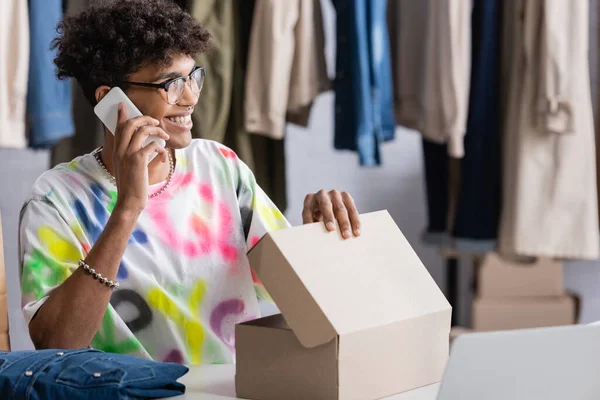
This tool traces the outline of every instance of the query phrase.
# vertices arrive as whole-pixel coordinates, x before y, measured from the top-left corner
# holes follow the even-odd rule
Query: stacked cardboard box
[[[472,328],[477,331],[484,331],[531,328],[574,324],[576,320],[577,309],[576,298],[572,295],[565,293],[563,278],[563,266],[561,262],[545,258],[539,258],[532,262],[520,262],[505,260],[495,253],[490,253],[485,256],[477,272],[476,287],[476,297],[472,306]]]

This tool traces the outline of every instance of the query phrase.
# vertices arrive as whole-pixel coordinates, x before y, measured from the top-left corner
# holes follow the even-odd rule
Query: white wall
[[[49,166],[49,152],[43,151],[0,149],[0,213],[2,217],[2,228],[5,250],[6,277],[9,315],[9,323],[12,349],[16,350],[32,348],[27,329],[21,313],[20,282],[18,263],[18,239],[17,234],[19,213],[22,205],[37,178]]]

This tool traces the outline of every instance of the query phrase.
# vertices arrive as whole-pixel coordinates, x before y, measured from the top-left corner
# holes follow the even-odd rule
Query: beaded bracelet
[[[79,267],[81,267],[86,273],[90,275],[101,283],[112,289],[115,289],[119,287],[119,282],[111,280],[103,276],[99,273],[97,273],[95,269],[91,268],[85,261],[80,259],[78,262]]]

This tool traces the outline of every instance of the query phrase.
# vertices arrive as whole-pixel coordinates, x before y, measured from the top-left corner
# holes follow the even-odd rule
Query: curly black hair
[[[59,24],[57,28],[58,36],[52,41],[52,48],[57,50],[57,55],[54,61],[57,67],[57,76],[61,79],[73,77],[79,82],[87,99],[92,105],[96,104],[95,95],[96,88],[102,85],[115,85],[148,64],[155,64],[164,69],[171,64],[173,56],[186,55],[193,57],[210,48],[210,34],[191,16],[171,0],[109,0],[96,3],[79,14],[67,16]]]

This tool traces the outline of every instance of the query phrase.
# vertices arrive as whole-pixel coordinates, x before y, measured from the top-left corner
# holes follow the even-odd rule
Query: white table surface
[[[215,400],[236,399],[234,378],[235,374],[235,365],[205,365],[190,367],[190,371],[179,380],[186,385],[186,394],[171,399],[184,400]],[[389,400],[435,400],[439,388],[439,384],[432,385],[386,398]]]

